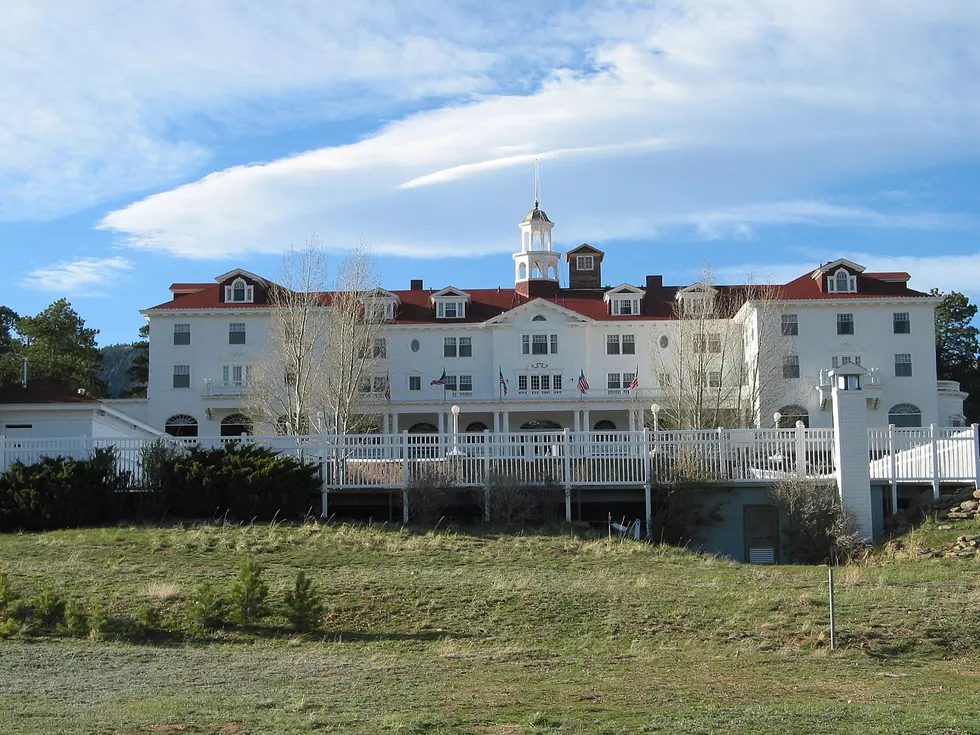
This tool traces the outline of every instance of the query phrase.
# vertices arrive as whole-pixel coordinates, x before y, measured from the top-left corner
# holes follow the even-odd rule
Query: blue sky
[[[876,270],[909,270],[918,289],[962,290],[980,301],[980,4],[969,0],[684,0],[559,3],[406,2],[261,4],[238,2],[32,2],[0,6],[0,273],[0,303],[29,314],[66,295],[105,343],[132,340],[141,322],[138,310],[167,299],[171,281],[205,281],[238,266],[275,278],[281,252],[316,231],[324,246],[339,253],[361,240],[375,252],[386,286],[403,289],[413,277],[433,286],[491,287],[513,285],[511,254],[519,245],[517,224],[532,203],[532,166],[540,160],[542,205],[556,223],[555,242],[563,250],[586,241],[606,251],[604,281],[614,284],[662,272],[668,282],[690,283],[709,262],[720,282],[788,280],[831,258],[848,257]]]

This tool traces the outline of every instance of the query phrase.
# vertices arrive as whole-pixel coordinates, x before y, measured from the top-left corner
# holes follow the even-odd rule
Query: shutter
[[[775,549],[770,547],[768,548],[749,548],[748,562],[754,564],[765,564],[770,565],[775,564]]]

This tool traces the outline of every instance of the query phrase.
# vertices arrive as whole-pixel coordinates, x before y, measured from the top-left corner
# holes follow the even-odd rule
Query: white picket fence
[[[480,486],[495,474],[512,477],[523,483],[551,482],[568,487],[634,487],[695,477],[731,484],[757,483],[787,477],[832,477],[835,471],[833,429],[798,429],[725,429],[694,431],[645,431],[492,433],[323,435],[301,436],[146,439],[0,439],[0,470],[6,471],[13,462],[34,463],[47,456],[86,458],[98,447],[115,447],[119,470],[129,473],[133,487],[141,485],[147,453],[156,440],[170,442],[174,447],[213,446],[231,442],[252,442],[321,466],[327,489],[400,488],[435,471],[449,475],[459,485]],[[933,483],[936,487],[943,482],[977,482],[977,428],[943,428],[899,429],[890,427],[868,429],[870,473],[874,481]]]

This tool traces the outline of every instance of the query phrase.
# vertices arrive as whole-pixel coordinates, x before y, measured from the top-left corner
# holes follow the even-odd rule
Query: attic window
[[[466,304],[465,300],[441,300],[436,303],[437,318],[442,319],[460,319],[465,317],[465,310]]]
[[[633,297],[631,298],[615,298],[610,300],[611,306],[612,314],[624,316],[627,315],[638,315],[640,312],[640,302],[639,298]]]
[[[229,303],[252,303],[254,299],[254,286],[247,284],[243,278],[238,278],[233,281],[231,285],[225,287],[225,301]]]
[[[588,255],[590,256],[576,256],[576,269],[580,271],[589,271],[594,270],[594,256]]]
[[[534,316],[531,321],[537,322],[540,321],[546,321],[546,317],[543,315],[538,315]]]
[[[847,270],[842,268],[837,271],[834,275],[828,277],[828,293],[857,293],[856,276],[851,275]]]

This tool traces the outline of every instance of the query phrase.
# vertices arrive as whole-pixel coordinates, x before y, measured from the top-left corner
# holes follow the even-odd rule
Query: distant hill
[[[131,384],[126,372],[132,364],[138,352],[132,345],[124,344],[117,344],[101,348],[103,359],[103,365],[100,377],[107,387],[109,398],[120,398]]]

